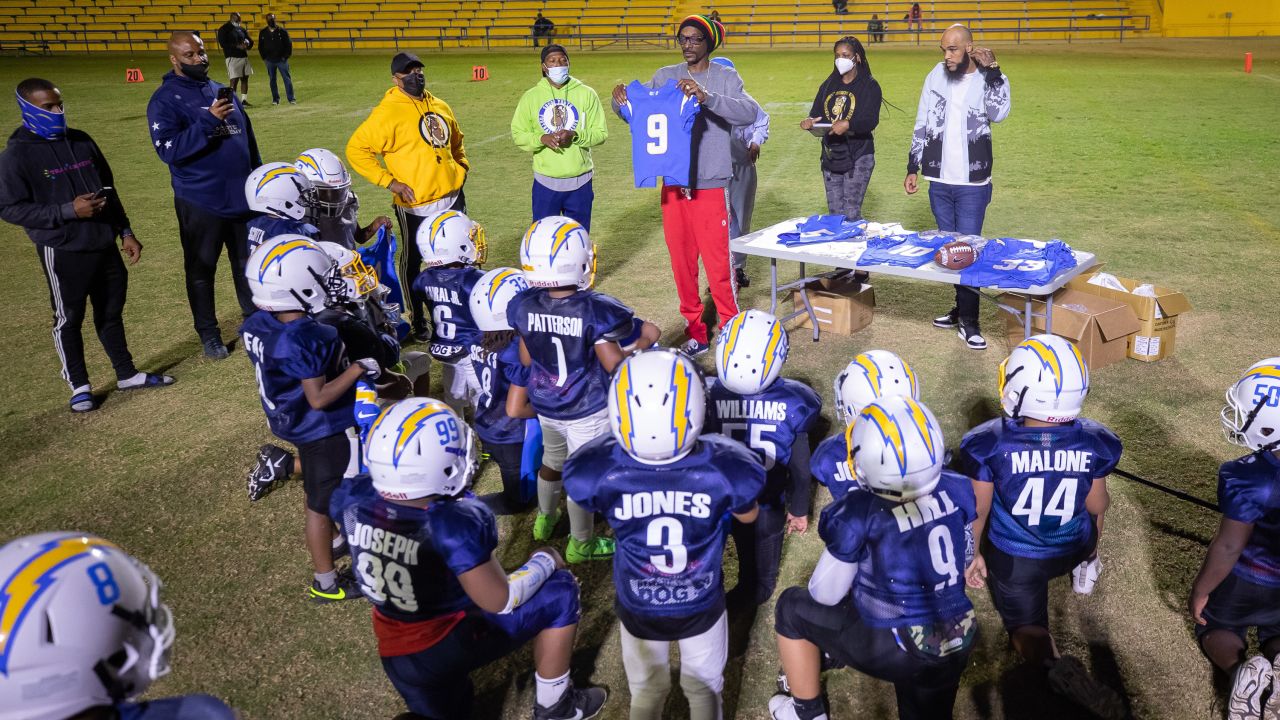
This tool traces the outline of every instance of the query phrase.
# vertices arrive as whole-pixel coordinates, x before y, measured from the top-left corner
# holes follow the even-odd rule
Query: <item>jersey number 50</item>
[[[651,141],[646,144],[646,151],[651,155],[661,155],[666,153],[668,148],[668,121],[666,116],[662,114],[654,114],[647,117],[647,133]]]

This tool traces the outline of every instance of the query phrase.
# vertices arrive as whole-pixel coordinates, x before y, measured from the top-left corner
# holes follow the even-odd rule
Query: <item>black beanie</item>
[[[557,44],[549,44],[543,48],[541,52],[541,62],[545,64],[548,55],[554,52],[559,52],[563,54],[568,58],[567,50],[561,45]]]

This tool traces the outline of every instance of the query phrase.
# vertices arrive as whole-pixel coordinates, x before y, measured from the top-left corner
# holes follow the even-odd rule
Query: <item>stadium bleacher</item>
[[[531,46],[530,25],[539,9],[556,24],[555,38],[577,47],[669,45],[678,19],[691,12],[717,10],[729,30],[728,45],[826,44],[831,38],[849,34],[864,35],[873,13],[887,22],[886,42],[917,42],[956,22],[965,22],[982,41],[1121,39],[1150,30],[1153,18],[1133,12],[1130,0],[938,0],[922,3],[923,29],[910,31],[903,19],[909,2],[850,2],[848,14],[835,15],[829,0],[732,0],[695,5],[685,0],[479,0],[406,2],[394,0],[345,3],[190,0],[182,5],[161,0],[0,0],[0,51],[33,52],[162,51],[170,31],[195,29],[212,45],[217,29],[235,9],[254,33],[270,11],[288,28],[299,50],[349,50],[405,46],[422,49]]]

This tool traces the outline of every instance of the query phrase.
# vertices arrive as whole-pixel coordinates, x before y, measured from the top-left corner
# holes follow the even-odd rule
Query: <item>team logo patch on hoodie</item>
[[[538,121],[545,133],[552,133],[564,130],[576,130],[580,120],[579,110],[571,103],[565,99],[555,98],[545,103],[538,111]]]
[[[448,147],[451,136],[451,130],[446,120],[439,114],[432,112],[427,112],[420,121],[419,130],[423,139],[434,147],[439,148]]]

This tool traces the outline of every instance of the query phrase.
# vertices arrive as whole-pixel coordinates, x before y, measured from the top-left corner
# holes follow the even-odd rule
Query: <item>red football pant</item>
[[[661,202],[664,237],[668,248],[682,315],[687,322],[686,335],[704,344],[709,342],[708,329],[702,319],[704,310],[698,281],[700,256],[706,274],[721,327],[738,312],[733,272],[731,268],[729,248],[728,194],[725,188],[694,190],[665,185],[661,191]]]

